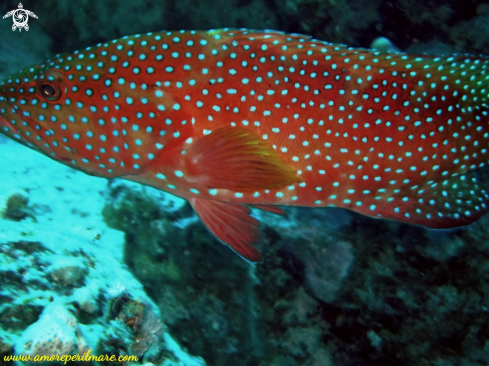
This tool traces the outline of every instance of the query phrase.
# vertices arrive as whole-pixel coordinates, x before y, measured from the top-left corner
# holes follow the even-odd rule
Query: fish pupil
[[[43,83],[39,85],[39,94],[45,99],[51,101],[55,101],[61,98],[61,91],[57,85],[56,84],[48,83]]]
[[[54,87],[52,85],[48,84],[43,84],[41,87],[41,89],[45,96],[49,97],[53,97],[56,93],[56,91]]]

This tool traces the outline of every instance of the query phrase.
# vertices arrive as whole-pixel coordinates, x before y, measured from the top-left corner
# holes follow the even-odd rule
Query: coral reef
[[[22,356],[78,354],[82,355],[89,350],[95,355],[136,355],[142,361],[160,365],[204,365],[203,361],[185,354],[171,338],[161,322],[159,310],[143,290],[142,286],[125,267],[122,262],[124,241],[122,233],[108,228],[100,218],[104,200],[99,192],[105,189],[107,181],[89,177],[47,159],[40,159],[38,154],[2,137],[0,144],[2,151],[2,176],[0,182],[0,191],[6,192],[7,212],[28,210],[32,214],[22,217],[16,214],[6,214],[0,221],[0,356]],[[45,174],[51,177],[39,180]],[[46,185],[49,179],[54,185]]]

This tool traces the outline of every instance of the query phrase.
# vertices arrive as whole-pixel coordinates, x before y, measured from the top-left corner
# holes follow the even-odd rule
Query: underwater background
[[[209,234],[186,201],[163,192],[126,181],[93,177],[67,167],[0,135],[0,365],[7,365],[9,355],[83,354],[89,350],[95,355],[138,355],[138,364],[153,365],[280,366],[489,365],[489,219],[487,215],[469,227],[439,231],[392,221],[372,219],[340,208],[285,208],[287,218],[256,210],[265,234],[261,247],[263,259],[252,267]],[[204,29],[227,27],[269,29],[306,34],[329,42],[368,48],[373,40],[383,35],[405,52],[489,54],[489,3],[481,1],[359,0],[224,0],[206,1],[90,0],[30,0],[21,4],[39,17],[29,19],[29,31],[12,31],[12,18],[0,19],[0,80],[28,65],[42,62],[57,53],[70,52],[126,35],[163,30]],[[0,0],[0,15],[18,7],[18,2]]]

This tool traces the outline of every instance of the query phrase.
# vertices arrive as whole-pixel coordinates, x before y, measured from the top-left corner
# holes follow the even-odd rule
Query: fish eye
[[[40,84],[40,88],[39,86],[41,96],[46,99],[50,101],[55,101],[61,98],[61,92],[58,86],[54,84],[45,82],[45,83]]]
[[[49,69],[39,76],[36,87],[37,95],[42,99],[49,102],[55,102],[64,96],[67,92],[67,86],[65,80],[64,74],[59,70],[53,69]]]

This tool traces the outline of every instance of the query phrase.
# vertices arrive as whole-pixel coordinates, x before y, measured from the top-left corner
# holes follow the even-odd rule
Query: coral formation
[[[6,219],[17,221],[20,221],[28,217],[29,217],[35,220],[35,218],[31,211],[28,208],[28,193],[22,190],[16,190],[6,195],[6,197],[0,198],[0,217]]]
[[[62,305],[53,303],[45,307],[42,312],[38,321],[32,324],[25,330],[17,341],[15,346],[16,354],[24,356],[30,356],[33,358],[37,355],[44,355],[48,356],[59,355],[63,355],[82,354],[88,351],[88,346],[74,316],[70,314],[66,308]]]

